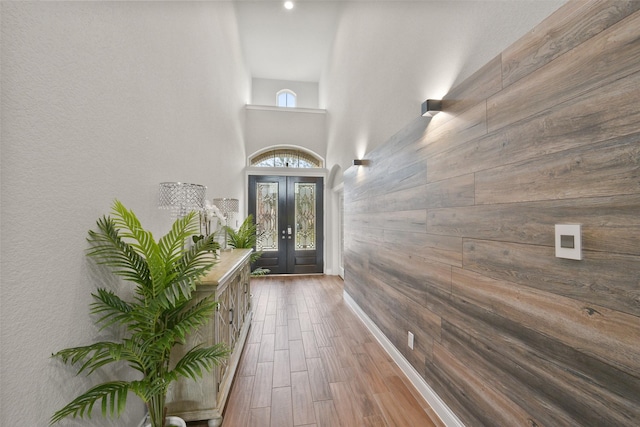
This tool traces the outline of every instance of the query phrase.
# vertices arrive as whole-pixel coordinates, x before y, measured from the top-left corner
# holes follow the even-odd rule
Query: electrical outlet
[[[409,348],[413,350],[414,346],[414,335],[412,332],[408,331],[408,344]]]

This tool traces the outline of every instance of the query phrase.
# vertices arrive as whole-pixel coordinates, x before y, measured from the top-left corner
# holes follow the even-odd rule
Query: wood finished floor
[[[278,276],[252,279],[252,286],[254,318],[224,415],[223,427],[351,426],[444,426],[371,334],[345,303],[342,298],[343,284],[339,276]],[[207,426],[206,422],[192,422],[189,427]]]

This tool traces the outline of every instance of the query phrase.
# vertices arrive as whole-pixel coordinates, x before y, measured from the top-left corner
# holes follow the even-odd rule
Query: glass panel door
[[[323,178],[313,177],[249,176],[249,213],[254,215],[260,236],[256,249],[263,251],[263,255],[256,263],[256,267],[268,268],[272,274],[300,273],[323,273],[323,218]]]
[[[256,245],[256,251],[263,251],[262,255],[252,268],[261,267],[267,269],[273,274],[282,274],[287,272],[287,234],[280,234],[286,225],[287,218],[286,213],[286,178],[278,176],[249,176],[248,213],[253,214],[259,238]]]
[[[260,182],[256,184],[256,211],[254,219],[256,222],[260,237],[257,242],[257,251],[277,251],[279,242],[278,237],[278,203],[279,191],[277,182]]]
[[[295,225],[296,223],[295,246],[296,250],[315,250],[316,246],[316,183],[301,183],[295,182],[294,185]]]

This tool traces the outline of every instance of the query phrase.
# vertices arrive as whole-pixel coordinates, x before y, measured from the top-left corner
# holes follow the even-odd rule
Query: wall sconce
[[[440,100],[428,99],[422,103],[421,114],[425,117],[430,117],[434,116],[438,112],[442,111],[442,101]]]
[[[359,166],[364,165],[364,161],[361,159],[354,159],[353,161],[353,165],[355,166]]]
[[[203,185],[177,182],[161,182],[159,190],[159,199],[158,206],[162,209],[170,209],[176,218],[181,218],[187,215],[187,213],[194,210],[199,211],[203,210],[206,190],[206,186]]]

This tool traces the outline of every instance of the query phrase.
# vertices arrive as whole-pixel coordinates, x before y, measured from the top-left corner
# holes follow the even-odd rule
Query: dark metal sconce
[[[427,99],[426,101],[422,103],[421,111],[422,115],[426,117],[430,117],[434,116],[438,112],[442,111],[442,100]]]

